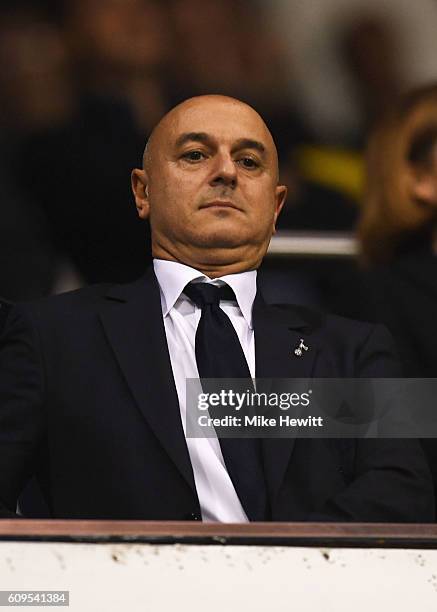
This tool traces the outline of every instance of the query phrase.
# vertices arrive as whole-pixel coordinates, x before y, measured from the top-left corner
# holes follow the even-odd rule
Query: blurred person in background
[[[294,148],[289,166],[295,177],[294,199],[283,213],[279,228],[340,232],[352,232],[356,226],[364,182],[364,163],[363,148],[368,127],[391,106],[405,86],[406,79],[405,33],[400,26],[400,20],[392,18],[386,9],[371,3],[366,7],[362,2],[346,3],[342,0],[320,3],[315,0],[321,11],[314,15],[314,7],[293,2],[283,6],[282,16],[288,15],[288,20],[281,24],[281,32],[286,27],[298,37],[289,38],[289,56],[294,63],[294,80],[290,77],[290,86],[298,93],[301,114],[309,134],[307,140]],[[360,273],[354,260],[313,259],[312,263],[308,259],[298,266],[309,273],[321,307],[346,316],[359,316],[360,312],[351,312],[351,301],[360,289]],[[296,33],[296,23],[290,23],[294,15],[301,29]],[[301,102],[307,95],[308,103],[304,109]],[[272,14],[277,10],[277,1],[272,8]],[[308,70],[302,74],[304,64]]]
[[[308,127],[320,142],[340,145],[346,145],[365,135],[365,111],[362,98],[357,95],[357,84],[354,72],[361,65],[361,80],[365,75],[364,64],[372,67],[371,78],[365,79],[369,85],[387,89],[389,83],[375,80],[375,73],[390,75],[390,89],[394,70],[397,88],[399,81],[403,91],[430,81],[436,76],[435,58],[437,51],[437,40],[435,34],[437,19],[437,5],[434,0],[418,0],[413,3],[409,0],[320,0],[305,2],[298,0],[271,0],[267,5],[271,26],[283,42],[287,62],[294,66],[287,83],[287,89],[295,98],[300,114]],[[353,51],[354,57],[345,56],[349,38],[349,50],[356,44],[362,50]],[[353,42],[354,35],[359,39]]]
[[[247,64],[243,55],[244,51],[242,42],[244,37],[245,21],[241,22],[239,18],[239,2],[211,0],[169,0],[169,15],[175,31],[175,54],[173,60],[172,82],[177,97],[183,99],[187,92],[202,92],[214,90],[221,91],[225,94],[238,93],[243,97],[247,92]]]
[[[380,290],[372,293],[379,313],[383,314],[399,341],[399,346],[408,375],[421,377],[437,375],[437,330],[435,314],[437,303],[437,83],[415,91],[404,98],[374,130],[370,137],[367,153],[367,172],[366,191],[358,227],[358,237],[361,245],[363,262],[372,270],[372,277],[381,281]]]
[[[167,110],[169,105],[166,78],[172,47],[172,38],[171,31],[167,26],[167,14],[161,3],[154,0],[65,0],[65,25],[67,38],[82,91],[88,94],[122,102],[128,106],[134,123],[141,135],[141,142]]]
[[[62,32],[53,22],[49,21],[44,12],[36,9],[18,6],[19,8],[6,11],[0,15],[0,46],[1,68],[0,75],[2,115],[2,128],[16,140],[22,139],[29,132],[65,121],[73,109],[73,89],[68,70],[68,56]]]
[[[358,203],[362,195],[363,183],[363,169],[362,148],[369,125],[375,121],[397,97],[402,88],[401,67],[399,63],[399,40],[390,22],[383,15],[369,11],[356,13],[350,19],[339,20],[334,33],[336,51],[350,88],[351,102],[356,111],[356,122],[344,131],[340,129],[325,137],[322,131],[313,132],[307,142],[297,149],[295,159],[297,169],[302,178],[302,190],[306,197],[301,198],[296,209],[291,211],[289,223],[307,229],[350,231],[355,227],[358,214]]]
[[[437,119],[437,83],[410,92],[379,124],[372,133],[368,143],[366,193],[358,227],[358,237],[361,245],[362,259],[368,271],[364,279],[360,313],[362,317],[385,323],[394,335],[407,377],[437,377]],[[435,487],[437,484],[437,442],[433,439],[427,439],[422,441],[433,473]]]
[[[8,35],[2,45],[2,65],[8,63],[8,69],[3,71],[4,93],[8,109],[8,125],[12,126],[16,143],[14,161],[15,178],[29,198],[34,199],[47,216],[52,244],[56,250],[70,260],[84,283],[103,281],[114,277],[123,282],[136,277],[142,268],[141,256],[146,263],[150,258],[146,228],[139,223],[133,210],[124,206],[130,196],[126,179],[141,150],[145,134],[166,109],[161,95],[158,100],[148,75],[153,74],[156,82],[157,56],[161,57],[161,42],[148,36],[148,44],[141,44],[139,30],[154,29],[160,11],[154,3],[141,1],[88,3],[72,0],[66,2],[60,23],[50,20],[46,12],[30,10],[13,14],[2,26]]]
[[[266,6],[271,28],[282,41],[285,60],[292,68],[284,85],[285,93],[290,92],[300,117],[310,135],[309,139],[295,151],[294,161],[300,189],[295,208],[288,207],[289,218],[281,220],[289,226],[309,229],[350,231],[354,228],[363,191],[363,179],[364,167],[362,153],[369,125],[383,112],[399,93],[436,77],[435,58],[437,51],[435,32],[437,24],[437,4],[432,0],[418,0],[414,4],[406,0],[353,0],[313,0],[307,3],[296,0],[271,0]]]
[[[376,13],[368,12],[363,12],[340,30],[338,43],[341,59],[349,77],[352,95],[360,115],[360,121],[355,131],[350,133],[351,145],[355,140],[357,146],[362,147],[369,129],[392,105],[396,101],[404,87],[403,67],[400,61],[400,42],[398,33],[389,20]]]
[[[143,147],[144,137],[165,110],[162,94],[158,92],[160,58],[164,55],[163,44],[158,36],[159,5],[148,2],[78,2],[67,0],[62,10],[29,2],[11,5],[0,16],[0,105],[2,109],[0,131],[4,161],[0,167],[0,192],[3,223],[0,232],[0,296],[13,301],[30,299],[86,284],[115,278],[122,282],[136,277],[150,261],[148,228],[138,220],[133,207],[125,206],[130,197],[129,175]],[[20,501],[23,510],[31,509],[34,516],[45,516],[46,509],[32,483]]]
[[[0,213],[2,221],[0,225],[0,295],[12,301],[36,298],[48,293],[53,285],[56,268],[56,260],[50,239],[46,219],[32,193],[28,193],[23,186],[24,181],[16,175],[15,161],[22,143],[30,129],[42,125],[58,116],[62,103],[63,91],[59,88],[56,95],[51,94],[53,66],[59,62],[62,51],[56,36],[51,36],[45,24],[40,23],[35,27],[29,27],[34,13],[23,9],[18,12],[15,8],[14,12],[0,15],[0,56],[1,60],[0,81]],[[35,37],[40,41],[41,56],[33,56]]]

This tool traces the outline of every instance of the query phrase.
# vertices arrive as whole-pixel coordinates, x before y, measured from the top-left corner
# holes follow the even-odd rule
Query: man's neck
[[[235,260],[235,253],[231,254],[228,259],[221,253],[219,257],[214,257],[210,251],[205,259],[201,257],[202,254],[196,256],[191,253],[178,257],[161,249],[153,249],[153,258],[180,263],[197,270],[209,278],[212,279],[232,274],[236,274],[257,269],[261,262],[261,258],[244,258]]]

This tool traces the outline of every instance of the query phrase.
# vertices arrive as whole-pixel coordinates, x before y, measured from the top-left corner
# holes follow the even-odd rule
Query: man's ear
[[[148,219],[150,213],[150,209],[148,189],[148,179],[146,173],[143,169],[133,169],[131,176],[131,183],[138,214],[141,219]]]
[[[278,185],[276,188],[276,207],[274,217],[273,234],[276,233],[276,225],[277,219],[285,203],[287,195],[287,187],[284,185]]]

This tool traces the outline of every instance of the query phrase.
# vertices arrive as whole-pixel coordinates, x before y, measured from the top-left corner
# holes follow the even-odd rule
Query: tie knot
[[[198,307],[202,308],[206,305],[213,305],[218,306],[221,300],[235,300],[235,295],[232,289],[227,285],[219,287],[210,283],[200,282],[196,283],[190,283],[185,287],[183,291]]]

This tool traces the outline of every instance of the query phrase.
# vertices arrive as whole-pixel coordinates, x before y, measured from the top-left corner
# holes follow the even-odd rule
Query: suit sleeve
[[[348,521],[352,520],[366,522],[432,522],[434,518],[434,495],[431,475],[419,442],[415,439],[393,439],[361,439],[355,441],[355,457],[352,482],[342,492],[327,502],[321,512],[313,515],[310,520],[319,521]],[[385,327],[379,325],[374,327],[359,351],[357,357],[356,376],[366,378],[395,378],[400,376],[400,368],[394,347],[393,339]]]
[[[27,481],[33,473],[35,456],[43,438],[45,427],[45,420],[43,411],[44,379],[38,336],[28,314],[19,306],[13,306],[8,316],[0,337],[0,518],[17,518],[15,511],[18,497]]]

